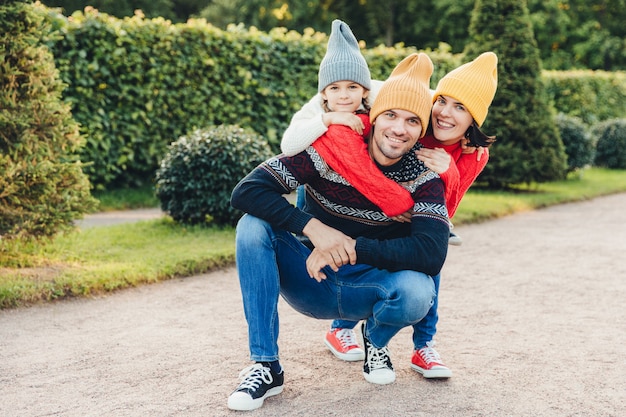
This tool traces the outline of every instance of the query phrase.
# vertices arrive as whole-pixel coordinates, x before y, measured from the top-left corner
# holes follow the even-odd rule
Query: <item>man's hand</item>
[[[433,171],[439,174],[441,174],[448,170],[451,162],[451,157],[444,149],[440,148],[430,149],[426,148],[422,148],[418,150],[417,149],[416,154],[419,160],[423,161],[426,166]]]
[[[307,260],[307,270],[310,276],[319,282],[326,278],[325,274],[320,270],[326,266],[330,266],[332,270],[336,272],[343,265],[356,263],[356,240],[335,229],[324,224],[313,217],[307,224],[303,230],[303,234],[309,238],[314,247],[313,251]]]
[[[364,126],[363,121],[359,117],[352,113],[344,112],[327,112],[322,115],[323,121],[326,126],[330,126],[331,124],[344,125],[350,128],[354,131],[361,135],[363,134]]]

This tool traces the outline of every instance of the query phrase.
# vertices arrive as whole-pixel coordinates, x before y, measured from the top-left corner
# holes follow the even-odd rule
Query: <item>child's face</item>
[[[327,86],[321,93],[322,98],[326,101],[328,106],[331,111],[342,112],[355,112],[361,104],[363,99],[367,97],[370,92],[359,84],[351,81],[338,81]]]
[[[437,140],[445,145],[451,145],[461,140],[464,136],[466,131],[473,122],[473,117],[464,105],[453,98],[448,96],[439,96],[435,101],[432,110],[432,116],[431,123],[434,135]]]

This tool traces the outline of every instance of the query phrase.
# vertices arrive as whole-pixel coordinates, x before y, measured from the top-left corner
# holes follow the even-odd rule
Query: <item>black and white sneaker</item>
[[[463,242],[462,238],[458,235],[450,231],[448,244],[450,245],[457,246],[461,246]]]
[[[232,394],[228,397],[228,409],[244,411],[260,408],[263,404],[265,398],[280,394],[283,390],[284,374],[282,370],[278,373],[273,372],[270,367],[257,363],[242,370],[239,375],[241,382]]]
[[[362,333],[364,341],[365,355],[363,370],[363,375],[368,382],[376,384],[389,384],[394,382],[396,377],[389,355],[388,349],[386,346],[379,349],[372,345],[366,335],[365,320],[362,325]]]

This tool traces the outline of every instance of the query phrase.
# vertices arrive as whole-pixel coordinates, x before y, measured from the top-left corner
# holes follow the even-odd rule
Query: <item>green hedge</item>
[[[544,71],[543,76],[547,92],[557,112],[580,118],[590,127],[599,122],[610,119],[623,117],[626,113],[626,72],[612,72],[585,70],[576,70],[574,71]]]
[[[73,114],[87,140],[81,159],[91,164],[84,169],[98,189],[150,183],[169,144],[193,130],[213,125],[234,124],[257,131],[277,152],[281,135],[294,112],[316,92],[318,66],[326,48],[327,38],[325,34],[307,31],[302,34],[276,29],[267,33],[234,25],[224,32],[201,20],[192,20],[183,24],[174,24],[162,19],[146,19],[138,15],[132,18],[118,19],[89,8],[74,14],[68,19],[49,9],[39,6],[55,24],[57,31],[51,35],[49,43],[62,79],[68,86],[64,99],[72,104]],[[549,71],[546,76],[553,101],[559,111],[580,117],[587,122],[606,119],[618,112],[625,113],[623,74],[593,74],[580,80]],[[378,47],[363,50],[374,79],[385,79],[398,61],[417,49],[398,45],[392,48]],[[439,50],[427,51],[435,65],[431,86],[448,71],[464,62],[462,55],[452,55],[443,43]]]
[[[59,35],[51,44],[62,79],[67,84],[66,99],[72,104],[74,116],[88,140],[82,159],[93,164],[86,169],[93,183],[101,187],[150,181],[169,144],[190,131],[210,125],[233,124],[250,127],[277,145],[279,136],[294,111],[315,92],[315,83],[311,82],[324,49],[321,34],[310,33],[302,35],[276,30],[268,34],[235,26],[224,32],[199,20],[177,25],[161,19],[146,20],[138,16],[121,20],[90,9],[63,21],[57,16]]]

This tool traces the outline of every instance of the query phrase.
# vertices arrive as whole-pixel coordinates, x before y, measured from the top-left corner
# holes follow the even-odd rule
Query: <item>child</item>
[[[434,94],[434,104],[428,134],[420,140],[425,147],[417,151],[418,158],[440,175],[446,185],[446,201],[450,219],[454,215],[461,199],[487,163],[488,155],[486,149],[494,140],[483,134],[479,128],[484,121],[497,87],[497,57],[492,52],[488,52],[452,71],[441,79]],[[413,339],[415,348],[412,360],[412,367],[426,378],[448,378],[453,374],[442,362],[432,340],[436,331],[438,297],[425,319],[414,325]],[[320,112],[314,98],[297,113],[283,136],[281,146],[284,152],[298,152],[306,147],[305,137],[294,135],[298,131],[307,131],[310,135],[323,133],[324,126],[317,123],[316,117]],[[360,350],[359,346],[345,342],[340,337],[346,329],[355,327],[355,322],[334,320],[324,342],[336,356],[344,360],[355,360],[349,352]],[[369,98],[374,100],[380,86],[379,82],[373,80]],[[433,277],[438,293],[439,277]],[[471,154],[476,147],[481,147],[476,156]],[[457,237],[451,233],[451,245]]]
[[[352,185],[372,202],[379,206],[388,217],[401,216],[412,208],[413,200],[409,192],[383,174],[369,156],[364,138],[369,134],[370,126],[367,99],[371,85],[369,69],[365,60],[360,51],[358,43],[347,24],[339,20],[333,21],[326,54],[320,65],[318,77],[318,89],[321,99],[320,108],[324,110],[319,119],[324,126],[325,131],[314,137],[309,136],[313,147],[328,163],[333,170],[349,181]],[[302,137],[313,131],[305,126],[300,126],[297,131],[285,132],[286,134]],[[304,192],[301,186],[298,195],[298,207],[304,207]],[[328,125],[334,126],[326,131]]]

